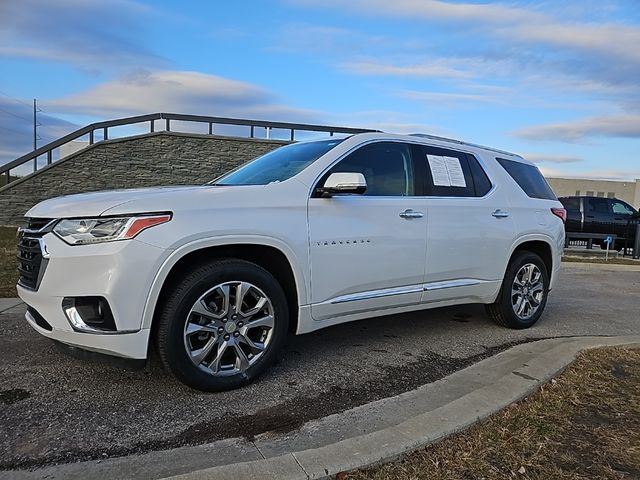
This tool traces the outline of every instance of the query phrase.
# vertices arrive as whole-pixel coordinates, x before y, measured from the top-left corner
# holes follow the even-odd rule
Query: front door
[[[367,182],[367,191],[362,195],[349,195],[324,198],[313,195],[308,204],[311,277],[312,317],[317,320],[420,303],[424,276],[426,245],[426,223],[425,200],[415,197],[414,171],[410,145],[398,142],[377,142],[364,145],[342,159],[318,180],[320,186],[332,172],[348,172],[363,173]]]

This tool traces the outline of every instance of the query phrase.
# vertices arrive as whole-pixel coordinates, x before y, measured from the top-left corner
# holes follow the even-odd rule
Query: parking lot
[[[544,317],[533,329],[517,331],[500,328],[489,321],[482,306],[473,305],[376,318],[330,328],[304,336],[291,338],[280,362],[257,382],[234,392],[205,394],[190,390],[162,371],[155,356],[143,370],[135,371],[72,358],[60,352],[53,343],[33,332],[23,319],[23,304],[0,313],[0,350],[3,354],[0,370],[0,468],[26,467],[81,459],[102,458],[232,437],[250,437],[267,431],[280,432],[292,431],[306,421],[408,390],[442,377],[511,345],[533,339],[562,336],[638,334],[639,324],[640,266],[565,264],[556,289],[552,292]]]

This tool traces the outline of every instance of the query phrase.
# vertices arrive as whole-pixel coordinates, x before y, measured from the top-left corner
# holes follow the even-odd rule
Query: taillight
[[[562,208],[551,208],[551,212],[558,217],[564,222],[562,223],[566,223],[567,217],[567,213],[566,209]]]

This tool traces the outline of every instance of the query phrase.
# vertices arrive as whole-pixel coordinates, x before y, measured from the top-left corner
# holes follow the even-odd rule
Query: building
[[[617,198],[626,202],[635,208],[640,210],[640,178],[633,181],[621,181],[573,178],[546,177],[546,179],[558,197],[565,196],[581,195],[602,197]]]

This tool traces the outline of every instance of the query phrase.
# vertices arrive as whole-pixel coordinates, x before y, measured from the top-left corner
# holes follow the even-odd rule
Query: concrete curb
[[[563,339],[544,340],[517,346],[452,375],[439,382],[449,382],[464,381],[471,369],[481,376],[480,370],[495,367],[497,363],[512,364],[517,357],[527,360],[498,379],[433,410],[429,411],[393,426],[360,436],[346,439],[318,448],[297,451],[271,458],[210,468],[168,478],[177,480],[208,479],[319,479],[331,477],[340,472],[356,469],[391,460],[403,454],[426,445],[469,426],[528,395],[572,363],[580,351],[591,348],[622,345],[640,345],[640,335],[619,337],[578,337]]]
[[[565,337],[540,340],[518,345],[452,374],[442,379],[396,396],[376,401],[339,413],[305,423],[300,429],[285,434],[268,432],[251,439],[230,438],[206,444],[115,458],[49,466],[32,470],[0,471],[0,480],[46,478],[50,479],[123,478],[191,480],[212,479],[319,479],[331,477],[338,473],[392,460],[403,454],[426,445],[465,428],[495,413],[506,406],[525,397],[573,362],[580,351],[594,347],[625,345],[640,345],[640,335],[603,337]]]

